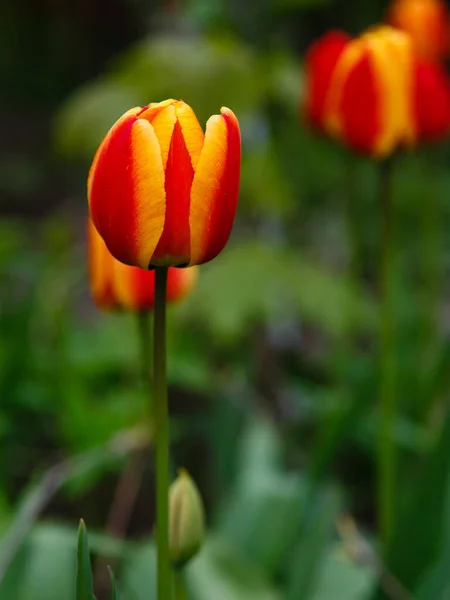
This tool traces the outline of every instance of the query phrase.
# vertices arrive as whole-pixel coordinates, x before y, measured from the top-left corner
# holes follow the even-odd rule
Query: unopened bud
[[[177,479],[171,484],[169,495],[169,545],[171,561],[174,567],[181,568],[198,553],[203,542],[205,525],[204,509],[202,499],[194,481],[184,469],[180,469]]]

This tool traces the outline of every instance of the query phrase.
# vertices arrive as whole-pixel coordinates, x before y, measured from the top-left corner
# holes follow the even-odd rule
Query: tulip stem
[[[159,267],[155,269],[155,299],[153,349],[153,381],[156,448],[156,532],[157,554],[157,580],[158,600],[171,600],[171,570],[170,566],[168,532],[169,462],[169,424],[166,373],[166,306],[167,268]]]
[[[151,385],[152,378],[151,371],[151,366],[152,358],[150,322],[151,317],[149,311],[141,311],[136,314],[137,333],[139,345],[139,354],[142,384],[146,386]]]
[[[184,570],[176,569],[174,571],[174,578],[175,600],[188,600],[188,596],[186,586],[184,574]]]
[[[443,286],[442,276],[443,272],[441,259],[445,254],[442,248],[442,231],[440,219],[438,189],[436,185],[436,173],[433,169],[437,159],[429,147],[424,160],[426,170],[425,174],[427,178],[427,202],[421,202],[420,224],[422,228],[421,267],[421,286],[422,331],[420,356],[422,395],[419,415],[421,422],[429,423],[432,417],[436,402],[440,396],[439,391],[431,388],[430,383],[436,375],[437,361],[440,343],[439,328],[439,317],[440,299]]]
[[[387,159],[380,164],[379,171],[379,202],[381,226],[381,238],[379,284],[380,288],[380,331],[379,350],[380,370],[379,393],[379,412],[378,493],[379,529],[382,548],[382,553],[386,553],[387,545],[390,540],[395,519],[395,492],[396,470],[395,426],[396,418],[396,383],[394,291],[394,280],[392,271],[394,259],[393,252],[393,217],[392,194],[392,159]]]

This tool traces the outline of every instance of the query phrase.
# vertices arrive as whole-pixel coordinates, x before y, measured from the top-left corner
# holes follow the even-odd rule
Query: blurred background
[[[230,242],[217,261],[202,267],[195,291],[169,312],[169,375],[174,467],[187,467],[205,499],[209,533],[203,552],[187,569],[187,584],[192,600],[363,600],[375,598],[441,600],[450,599],[450,507],[448,496],[450,457],[449,381],[450,363],[448,284],[450,207],[450,156],[447,142],[397,157],[395,168],[395,310],[399,413],[394,422],[399,458],[397,522],[382,566],[376,549],[377,361],[377,266],[380,254],[376,164],[352,155],[310,131],[301,118],[302,62],[309,43],[332,27],[356,33],[384,18],[387,2],[331,0],[111,0],[107,3],[84,0],[3,0],[0,7],[0,352],[0,600],[61,600],[74,597],[75,549],[78,520],[83,516],[89,529],[98,599],[107,598],[106,563],[114,565],[124,600],[152,599],[154,556],[150,539],[154,516],[153,464],[150,450],[151,412],[141,373],[135,315],[100,313],[90,298],[86,273],[86,177],[94,152],[109,127],[127,108],[171,97],[184,99],[194,108],[202,125],[225,104],[238,114],[243,136],[242,184],[238,214]]]

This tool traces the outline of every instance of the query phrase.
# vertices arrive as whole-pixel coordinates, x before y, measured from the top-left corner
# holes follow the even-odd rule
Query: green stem
[[[152,377],[151,374],[151,368],[152,356],[150,324],[151,319],[149,311],[143,311],[136,313],[137,332],[139,344],[139,355],[141,375],[142,382],[147,386],[151,384]]]
[[[174,572],[174,589],[175,593],[174,596],[175,600],[188,600],[188,596],[185,581],[184,572],[183,570],[175,569]]]
[[[392,162],[390,158],[380,164],[379,179],[379,203],[381,222],[380,279],[380,367],[379,410],[380,414],[378,466],[379,472],[378,492],[379,528],[383,554],[391,537],[395,517],[396,448],[394,435],[396,416],[396,382],[394,312],[394,297],[392,269],[393,265],[393,217],[392,194]]]
[[[441,230],[439,216],[438,194],[435,182],[435,173],[433,169],[435,156],[429,147],[425,157],[426,174],[428,181],[428,191],[427,200],[421,203],[422,210],[420,222],[422,227],[421,266],[421,278],[422,292],[421,296],[422,322],[421,348],[420,361],[422,392],[420,418],[422,422],[428,422],[433,410],[435,402],[439,396],[434,393],[430,384],[434,378],[439,348],[438,312],[442,285],[442,271]]]
[[[158,600],[171,600],[171,574],[168,537],[168,500],[169,478],[169,425],[166,374],[166,302],[167,268],[159,267],[155,271],[155,308],[154,312],[153,365],[154,405],[156,444],[156,531],[157,553],[157,580]]]

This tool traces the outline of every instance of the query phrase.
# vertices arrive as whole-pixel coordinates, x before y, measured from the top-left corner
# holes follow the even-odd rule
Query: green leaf
[[[439,557],[445,542],[447,519],[446,495],[448,487],[448,475],[450,471],[450,415],[447,415],[443,424],[442,429],[433,449],[422,463],[421,468],[415,470],[410,484],[407,488],[407,496],[398,517],[399,521],[391,543],[388,548],[386,561],[387,567],[402,583],[409,590],[415,589],[423,579],[425,575]],[[383,591],[378,590],[374,598],[387,598]]]
[[[153,544],[146,544],[138,547],[129,553],[121,574],[121,588],[124,598],[134,600],[156,600],[156,554]]]
[[[82,519],[80,523],[78,535],[77,558],[76,591],[76,600],[95,600],[93,589],[91,564],[86,527]]]
[[[272,586],[262,570],[236,548],[220,538],[215,538],[207,541],[197,558],[190,563],[186,569],[187,585],[192,597],[198,600],[209,600],[213,599],[228,600],[281,600],[281,594]]]
[[[254,240],[250,241],[239,240],[215,260],[214,267],[202,266],[202,274],[194,291],[180,307],[180,314],[190,321],[194,318],[200,319],[210,327],[214,336],[223,341],[234,342],[248,331],[249,322],[265,319],[279,319],[281,315],[298,315],[334,334],[341,334],[345,330],[368,331],[374,328],[376,314],[374,305],[364,293],[351,287],[343,277],[299,254],[298,250],[289,250],[278,245]]]
[[[35,527],[29,534],[25,542],[15,557],[0,584],[0,598],[13,598],[19,600],[58,600],[75,597],[73,586],[76,575],[76,567],[74,557],[76,549],[76,531],[72,528],[46,523]]]
[[[324,490],[318,490],[311,508],[311,512],[307,517],[307,522],[300,540],[294,550],[287,576],[286,600],[296,600],[309,598],[316,588],[317,583],[320,579],[320,571],[326,559],[327,552],[334,529],[336,519],[341,507],[342,502],[341,495],[336,488],[331,487]]]
[[[110,574],[111,588],[111,600],[119,600],[119,598],[117,590],[117,586],[115,576],[113,570],[109,567],[108,566],[109,576]]]
[[[448,573],[448,567],[450,563],[450,477],[448,477],[447,490],[443,502],[444,510],[442,528],[443,540],[442,549],[437,559],[425,573],[416,589],[414,596],[418,600],[450,600],[450,583]]]
[[[317,587],[309,600],[336,600],[337,590],[340,598],[347,600],[365,600],[370,592],[373,588],[376,576],[375,569],[371,567],[358,565],[351,562],[339,548],[333,546],[329,550],[317,578]]]
[[[427,572],[413,597],[419,600],[450,600],[450,585],[448,573],[448,567],[450,559],[450,554],[447,550],[443,555],[441,559]]]
[[[218,531],[231,545],[270,575],[274,575],[278,572],[297,533],[297,528],[292,524],[298,522],[298,516],[304,506],[306,488],[302,478],[294,474],[284,473],[281,469],[281,442],[277,431],[269,421],[261,417],[257,417],[251,420],[244,434],[238,463],[240,470],[232,497],[226,500],[218,524]]]

